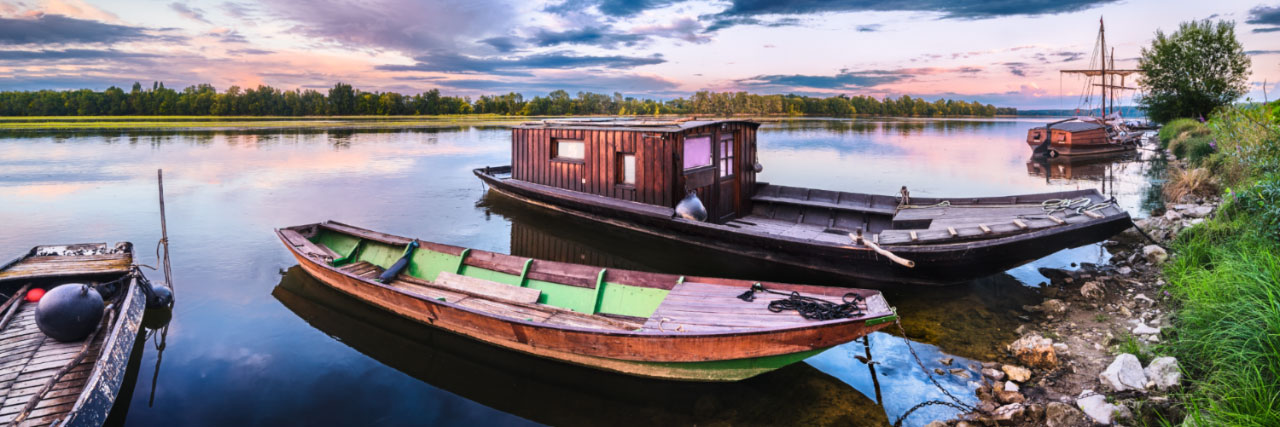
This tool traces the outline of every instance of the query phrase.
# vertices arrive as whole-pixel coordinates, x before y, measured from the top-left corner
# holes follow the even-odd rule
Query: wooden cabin
[[[1104,126],[1096,123],[1078,122],[1070,122],[1053,125],[1050,143],[1051,147],[1066,154],[1072,152],[1072,148],[1081,149],[1112,146],[1110,139]],[[1046,131],[1045,126],[1028,129],[1027,144],[1034,148],[1041,145],[1044,141]]]
[[[553,187],[653,205],[673,207],[691,190],[696,191],[708,212],[710,221],[720,223],[751,212],[751,197],[756,184],[756,133],[759,123],[741,120],[587,120],[547,120],[522,124],[512,129],[512,178]]]

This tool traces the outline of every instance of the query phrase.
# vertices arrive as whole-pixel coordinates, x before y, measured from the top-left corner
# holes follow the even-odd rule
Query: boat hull
[[[595,222],[696,246],[700,248],[785,266],[831,274],[856,281],[858,286],[886,287],[906,284],[936,286],[957,284],[1003,272],[1066,248],[1078,247],[1103,240],[1131,226],[1128,214],[1115,215],[1102,220],[1039,230],[1018,235],[971,242],[893,247],[892,253],[915,262],[915,268],[910,268],[894,263],[864,247],[816,244],[790,239],[780,239],[737,232],[731,227],[717,224],[673,219],[574,200],[512,184],[506,179],[499,178],[481,168],[473,172],[495,192],[533,206]],[[1060,197],[1079,197],[1087,192],[1063,193]]]
[[[864,321],[824,324],[811,327],[780,330],[701,334],[695,333],[677,335],[646,332],[612,332],[548,326],[532,322],[501,318],[442,301],[422,298],[375,282],[354,277],[302,254],[280,236],[305,271],[322,283],[339,291],[402,317],[504,348],[558,361],[636,376],[679,381],[735,381],[755,376],[802,360],[833,346],[850,341],[887,326],[890,321],[868,326]],[[704,282],[715,282],[713,278],[688,278]],[[744,289],[751,284],[743,283]]]

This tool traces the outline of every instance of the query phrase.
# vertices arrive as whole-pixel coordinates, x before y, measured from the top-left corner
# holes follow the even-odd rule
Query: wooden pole
[[[891,261],[909,268],[914,268],[915,262],[898,256],[889,251],[882,248],[876,243],[862,239],[850,232],[849,237],[853,240],[855,244],[863,244],[877,253],[888,258]]]
[[[163,267],[165,276],[165,280],[171,291],[175,289],[172,279],[169,252],[169,244],[167,234],[167,227],[165,211],[165,206],[163,186],[163,172],[161,168],[157,170],[159,194],[159,201],[162,235],[161,241],[164,249],[163,258]]]

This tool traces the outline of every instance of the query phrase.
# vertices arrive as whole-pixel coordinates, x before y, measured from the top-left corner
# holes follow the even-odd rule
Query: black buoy
[[[677,215],[685,219],[702,222],[706,220],[708,216],[705,207],[694,191],[690,191],[686,197],[678,203],[675,210]]]
[[[97,290],[89,285],[77,283],[67,283],[49,290],[40,300],[35,311],[35,319],[38,327],[46,335],[60,342],[73,342],[83,340],[95,330],[105,311],[103,298]]]
[[[147,292],[147,296],[146,308],[170,308],[173,302],[173,292],[169,287],[162,283],[150,283],[142,285],[149,285],[150,292]]]

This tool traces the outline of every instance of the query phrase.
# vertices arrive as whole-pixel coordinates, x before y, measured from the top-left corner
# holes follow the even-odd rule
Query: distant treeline
[[[1054,109],[1032,110],[1018,110],[1017,114],[1021,116],[1059,116],[1063,117],[1070,116],[1102,116],[1100,107],[1091,109]],[[1140,108],[1135,106],[1122,106],[1116,107],[1123,118],[1133,118],[1146,117],[1146,112]],[[1116,108],[1111,110],[1115,112]]]
[[[104,91],[82,90],[0,91],[0,116],[85,116],[108,115],[279,116],[405,115],[489,114],[508,115],[645,115],[668,114],[834,116],[871,115],[898,116],[985,116],[1018,114],[1016,108],[998,108],[990,104],[940,99],[932,102],[908,96],[881,99],[865,96],[838,96],[823,98],[794,95],[760,95],[743,92],[697,92],[688,98],[677,98],[665,101],[583,92],[573,96],[562,89],[530,99],[514,92],[503,95],[485,95],[478,98],[445,96],[435,89],[411,96],[392,92],[367,92],[354,89],[351,85],[339,83],[325,93],[314,90],[282,90],[268,86],[246,89],[233,86],[220,93],[210,84],[196,85],[177,91],[164,87],[163,83],[154,83],[149,89],[136,82],[129,92],[113,86]]]

